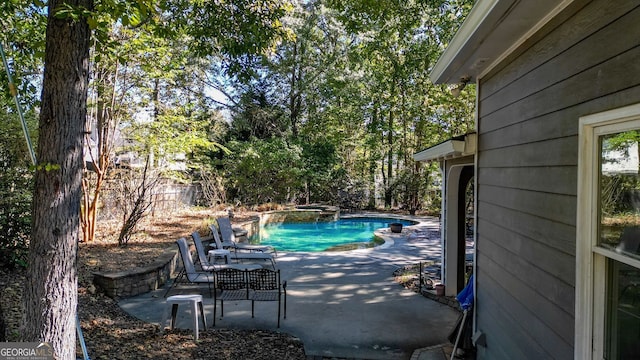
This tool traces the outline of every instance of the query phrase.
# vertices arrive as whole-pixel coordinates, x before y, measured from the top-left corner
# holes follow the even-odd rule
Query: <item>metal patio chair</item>
[[[256,301],[278,301],[278,315],[277,326],[279,329],[283,295],[284,297],[284,319],[286,319],[286,293],[287,281],[281,282],[280,274],[280,270],[262,269],[253,270],[247,271],[247,277],[249,292],[247,297],[251,300],[252,314],[252,319],[254,316],[254,306]]]

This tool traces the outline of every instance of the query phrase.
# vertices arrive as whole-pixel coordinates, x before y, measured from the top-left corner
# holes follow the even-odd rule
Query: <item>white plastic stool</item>
[[[230,263],[229,262],[229,258],[231,253],[230,250],[222,249],[214,249],[208,251],[209,261],[212,265],[215,262],[210,260],[213,258],[214,260],[220,258],[224,258],[226,264]]]
[[[206,317],[204,311],[202,295],[194,294],[190,295],[177,295],[171,296],[166,299],[167,304],[171,306],[171,329],[174,329],[175,325],[177,311],[180,304],[187,304],[191,306],[194,335],[196,341],[198,340],[199,334],[198,307],[201,315],[204,328],[206,329]],[[165,311],[164,321],[163,324],[168,320],[168,313],[169,307],[167,307]]]

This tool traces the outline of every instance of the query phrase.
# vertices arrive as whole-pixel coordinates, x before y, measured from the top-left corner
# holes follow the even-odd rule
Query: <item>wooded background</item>
[[[92,29],[85,148],[83,227],[95,220],[104,202],[100,195],[104,185],[125,177],[138,178],[147,161],[154,177],[199,188],[198,205],[254,206],[266,203],[329,203],[350,209],[403,208],[412,211],[429,208],[436,213],[439,207],[439,173],[435,164],[422,165],[413,161],[412,154],[449,138],[473,130],[474,89],[468,86],[459,97],[453,97],[446,86],[433,85],[427,75],[471,5],[471,1],[396,1],[371,3],[366,1],[313,1],[290,4],[277,1],[242,1],[230,6],[208,4],[203,9],[190,0],[145,3],[148,9],[123,2],[99,2],[88,21]],[[43,70],[45,3],[13,0],[0,6],[4,31],[1,36],[34,143],[38,136],[37,122]],[[10,92],[3,86],[0,157],[6,171],[1,175],[4,226],[27,225],[32,183],[27,152]],[[82,14],[69,7],[63,15],[74,19]],[[1,72],[0,80],[8,85],[6,73]],[[265,11],[253,13],[252,6],[259,6]],[[92,237],[91,228],[83,235]]]
[[[198,185],[204,206],[256,206],[267,203],[282,204],[328,203],[351,209],[400,208],[412,212],[430,207],[436,213],[440,202],[437,164],[418,164],[412,160],[413,153],[474,129],[474,86],[469,86],[456,98],[443,86],[430,83],[429,72],[473,3],[469,0],[405,1],[316,1],[242,0],[218,2],[187,0],[151,0],[41,1],[13,0],[0,3],[1,39],[33,143],[38,143],[39,165],[33,167],[8,85],[0,90],[0,162],[4,170],[0,176],[0,261],[9,266],[26,266],[28,261],[45,266],[29,276],[55,281],[54,274],[71,275],[64,283],[73,284],[74,268],[61,271],[67,261],[54,254],[43,259],[32,242],[30,261],[26,256],[30,238],[55,249],[78,240],[91,241],[103,204],[113,202],[122,213],[123,229],[135,230],[135,221],[149,210],[151,197],[162,183]],[[30,337],[53,341],[57,354],[65,357],[63,346],[73,334],[56,335],[59,324],[29,322]],[[56,197],[74,203],[80,186],[81,204],[64,208],[47,208]],[[119,186],[116,196],[105,201],[102,197],[106,184]],[[81,171],[81,183],[58,181]],[[89,43],[88,55],[73,45]],[[50,101],[58,98],[70,100],[58,107]],[[0,82],[9,85],[6,71],[2,71]],[[31,295],[30,299],[52,298],[46,295]],[[34,294],[45,286],[33,283]],[[73,258],[74,249],[60,256]],[[70,46],[73,51],[55,53]],[[126,245],[127,232],[119,241]]]

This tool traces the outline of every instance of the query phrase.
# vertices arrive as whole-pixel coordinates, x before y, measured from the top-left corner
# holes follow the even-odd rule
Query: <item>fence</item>
[[[164,180],[154,187],[151,199],[150,214],[153,216],[158,213],[172,212],[178,209],[191,206],[202,205],[203,193],[200,183],[184,184],[177,183],[171,180]],[[100,220],[111,219],[122,216],[122,212],[121,207],[118,203],[118,197],[121,196],[119,189],[114,182],[110,182],[105,187],[101,194],[102,202],[102,206],[99,212]]]

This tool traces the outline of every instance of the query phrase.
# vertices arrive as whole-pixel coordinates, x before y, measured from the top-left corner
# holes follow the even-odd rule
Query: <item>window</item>
[[[576,299],[576,359],[623,359],[640,358],[640,132],[640,104],[580,118],[580,146],[578,172],[579,176],[576,260],[577,268]]]

